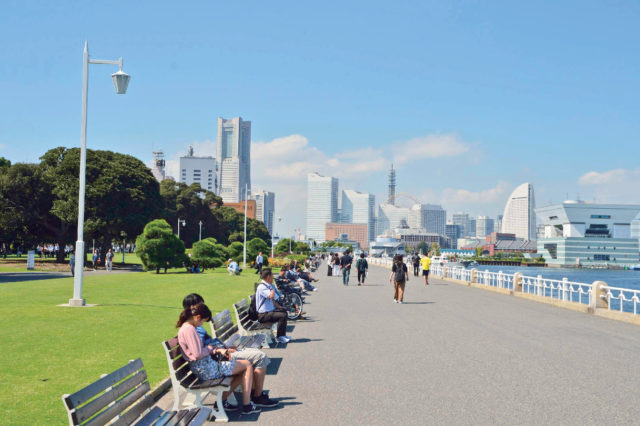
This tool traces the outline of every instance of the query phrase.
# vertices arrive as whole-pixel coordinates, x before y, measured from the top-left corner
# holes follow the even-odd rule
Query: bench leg
[[[174,393],[174,402],[172,410],[177,412],[180,408],[181,404],[181,397],[179,388],[176,386],[173,387]]]
[[[224,402],[222,397],[223,393],[222,391],[218,391],[216,397],[217,406],[217,410],[214,410],[212,414],[215,418],[215,422],[228,422],[229,419],[224,410],[223,402]]]

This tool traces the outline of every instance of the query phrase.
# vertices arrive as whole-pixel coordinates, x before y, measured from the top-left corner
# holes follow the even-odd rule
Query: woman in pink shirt
[[[216,361],[212,356],[218,354],[228,359],[228,349],[203,346],[202,341],[197,333],[196,329],[212,318],[211,312],[205,304],[200,303],[183,310],[176,325],[179,329],[178,336],[178,341],[183,354],[189,361],[189,366],[192,372],[201,380],[211,380],[226,376],[234,376],[231,385],[233,390],[238,384],[242,384],[243,398],[243,405],[241,413],[246,414],[256,413],[260,411],[251,400],[253,369],[249,361],[240,359],[233,359],[229,361]]]

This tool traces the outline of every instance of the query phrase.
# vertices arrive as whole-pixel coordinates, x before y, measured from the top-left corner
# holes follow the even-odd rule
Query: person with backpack
[[[275,302],[277,290],[273,284],[274,278],[270,268],[265,268],[261,273],[262,282],[257,287],[255,294],[255,308],[257,312],[257,318],[260,323],[277,323],[277,341],[280,343],[287,343],[292,339],[286,335],[287,321],[288,319],[287,312]]]
[[[356,263],[356,267],[358,274],[358,286],[360,286],[364,284],[366,276],[368,269],[368,263],[366,259],[365,260],[365,256],[364,252],[362,252],[359,259],[358,259]]]
[[[340,268],[342,272],[343,280],[343,285],[347,287],[349,282],[350,276],[350,272],[353,259],[350,254],[350,250],[346,250],[340,260]]]
[[[408,280],[408,270],[406,265],[403,261],[403,255],[395,255],[393,261],[392,271],[389,279],[390,283],[393,279],[394,285],[394,302],[401,304],[403,303],[403,297],[404,293],[405,285]]]
[[[412,257],[413,271],[414,276],[417,277],[419,276],[420,261],[420,257],[416,254],[415,253]]]

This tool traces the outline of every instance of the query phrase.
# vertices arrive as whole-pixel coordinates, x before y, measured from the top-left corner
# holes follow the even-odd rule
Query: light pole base
[[[97,304],[86,304],[86,303],[85,299],[69,299],[69,303],[67,304],[61,304],[56,306],[61,307],[73,307],[86,308],[98,306]]]

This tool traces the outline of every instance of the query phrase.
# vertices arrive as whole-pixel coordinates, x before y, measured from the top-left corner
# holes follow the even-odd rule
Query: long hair
[[[180,328],[183,324],[196,315],[198,315],[202,318],[206,320],[210,320],[212,316],[210,309],[203,303],[199,303],[193,306],[189,306],[182,311],[176,324],[176,328]]]

